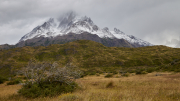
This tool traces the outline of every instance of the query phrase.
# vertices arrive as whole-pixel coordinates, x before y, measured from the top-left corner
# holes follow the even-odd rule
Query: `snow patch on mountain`
[[[131,43],[135,43],[139,44],[143,46],[151,46],[153,45],[148,42],[144,41],[131,35],[127,35],[123,32],[116,28],[115,27],[113,31],[109,31],[109,28],[106,27],[102,29],[95,25],[91,19],[92,18],[90,18],[86,16],[82,16],[84,17],[77,16],[77,14],[73,12],[70,12],[62,16],[58,19],[51,18],[46,22],[40,26],[38,26],[31,31],[31,32],[23,36],[20,40],[20,41],[24,41],[30,39],[40,37],[53,37],[65,35],[69,33],[73,33],[80,34],[84,32],[89,32],[87,33],[95,34],[102,38],[109,38],[113,39],[115,38],[120,39],[124,39]]]

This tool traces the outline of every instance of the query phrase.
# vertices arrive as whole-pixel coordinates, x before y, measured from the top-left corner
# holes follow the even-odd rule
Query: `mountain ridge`
[[[123,39],[115,39],[105,38],[101,38],[98,36],[94,34],[90,34],[90,33],[85,32],[80,34],[70,33],[66,34],[66,35],[54,37],[55,38],[51,37],[40,37],[32,39],[27,39],[29,40],[19,42],[16,46],[18,47],[29,46],[47,46],[53,44],[64,44],[68,42],[71,42],[77,40],[89,40],[94,41],[100,43],[101,43],[106,46],[109,47],[132,47],[130,48],[135,47],[139,47],[139,46],[135,44],[131,44],[127,41]]]
[[[66,14],[65,14],[58,19],[51,18],[47,21],[41,25],[36,27],[30,32],[23,36],[19,41],[19,43],[20,43],[29,39],[33,39],[35,38],[42,37],[46,38],[48,37],[53,38],[66,35],[70,33],[78,34],[87,33],[85,32],[96,35],[101,38],[104,39],[123,39],[127,41],[131,44],[133,45],[136,44],[135,46],[141,47],[146,46],[152,46],[152,44],[136,37],[132,35],[127,35],[123,32],[115,27],[113,31],[110,31],[108,27],[106,27],[102,29],[95,24],[94,23],[91,19],[90,17],[84,16],[81,17],[76,15],[74,12],[70,12]]]

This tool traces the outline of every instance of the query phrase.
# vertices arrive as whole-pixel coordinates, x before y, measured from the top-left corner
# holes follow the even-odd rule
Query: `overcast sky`
[[[0,44],[4,44],[6,43],[10,44],[14,44],[18,42],[22,36],[29,32],[35,27],[42,24],[51,17],[55,17],[56,18],[67,11],[72,10],[82,15],[85,15],[91,18],[95,24],[102,28],[109,27],[112,31],[114,27],[118,28],[126,34],[135,36],[156,45],[166,44],[166,40],[177,39],[179,39],[180,33],[180,0],[0,0]]]

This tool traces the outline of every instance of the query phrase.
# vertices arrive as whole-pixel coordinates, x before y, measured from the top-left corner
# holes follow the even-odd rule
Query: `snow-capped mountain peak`
[[[38,26],[35,28],[29,33],[23,36],[20,40],[20,42],[29,39],[40,37],[53,37],[67,35],[65,34],[71,33],[80,34],[84,32],[88,32],[89,33],[98,35],[101,38],[108,38],[115,39],[113,38],[120,39],[124,39],[131,43],[137,43],[143,46],[149,46],[153,45],[149,43],[133,36],[131,35],[127,35],[123,32],[116,28],[115,27],[113,31],[110,31],[108,27],[106,27],[102,29],[97,26],[91,19],[90,17],[84,16],[79,16],[74,12],[69,12],[65,14],[64,15],[57,19],[51,18],[43,24],[40,26]]]
[[[116,28],[114,28],[114,32],[118,34],[125,34],[125,33]]]

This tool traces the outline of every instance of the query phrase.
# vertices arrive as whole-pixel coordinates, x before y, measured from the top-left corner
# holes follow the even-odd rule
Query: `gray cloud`
[[[104,27],[108,27],[112,30],[115,26],[127,34],[136,36],[142,39],[150,42],[153,44],[165,44],[166,40],[170,40],[172,38],[178,38],[180,31],[179,27],[180,25],[180,14],[179,12],[180,8],[179,4],[180,4],[179,0],[138,0],[0,0],[0,44],[8,43],[13,44],[17,43],[20,38],[24,35],[29,32],[38,25],[40,25],[50,17],[57,17],[69,10],[73,10],[80,14],[89,16],[96,24],[102,28]]]

